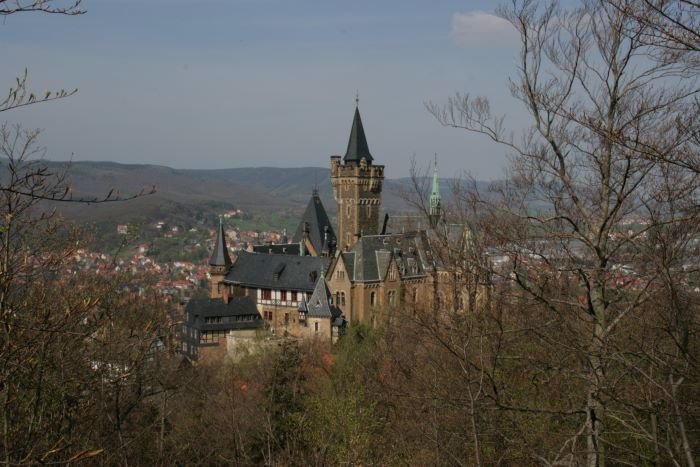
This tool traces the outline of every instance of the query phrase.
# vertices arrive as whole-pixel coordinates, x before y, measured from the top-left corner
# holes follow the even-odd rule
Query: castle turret
[[[348,249],[357,242],[361,235],[376,235],[379,231],[379,224],[381,204],[381,193],[384,177],[384,166],[374,165],[372,156],[368,146],[358,107],[356,106],[355,112],[346,153],[341,164],[341,156],[337,155],[331,156],[331,180],[333,187],[333,194],[338,206],[338,216],[337,245],[343,249]]]
[[[232,264],[226,243],[222,217],[220,215],[216,241],[209,263],[210,265],[210,298],[217,298],[222,297],[222,293],[219,287],[219,284],[229,272]]]
[[[441,197],[439,188],[439,184],[437,166],[437,155],[435,158],[433,174],[432,189],[429,202],[429,218],[432,228],[436,227],[441,217]]]

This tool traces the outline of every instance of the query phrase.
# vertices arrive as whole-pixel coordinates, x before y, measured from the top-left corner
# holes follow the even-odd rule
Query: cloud
[[[506,20],[497,16],[481,11],[472,11],[474,12],[462,13],[457,12],[452,15],[451,30],[450,34],[455,44],[464,47],[495,47],[508,46],[517,43],[518,35],[514,27]]]

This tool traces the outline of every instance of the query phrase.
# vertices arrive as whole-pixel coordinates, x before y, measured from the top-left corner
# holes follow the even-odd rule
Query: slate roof
[[[335,249],[336,237],[333,228],[326,211],[322,203],[317,190],[313,190],[311,198],[308,204],[294,235],[292,241],[299,242],[302,240],[304,228],[307,223],[309,227],[309,237],[311,242],[318,253],[327,252],[332,255]]]
[[[231,261],[226,244],[222,218],[220,216],[219,220],[219,224],[215,246],[210,259],[209,264],[212,266],[230,266],[232,262]]]
[[[241,251],[227,276],[224,278],[224,282],[249,287],[310,292],[314,289],[317,280],[326,269],[331,259],[327,257],[298,256],[255,253]]]
[[[255,253],[277,254],[292,255],[298,256],[300,253],[300,246],[298,242],[296,243],[282,243],[267,245],[255,245],[253,249]]]
[[[384,279],[393,258],[398,266],[400,277],[406,279],[424,277],[429,266],[424,240],[417,234],[364,235],[348,252],[342,253],[348,274],[351,280],[355,282],[376,282]]]
[[[226,304],[222,298],[194,298],[189,301],[185,309],[186,313],[187,325],[192,328],[202,331],[254,329],[261,326],[262,322],[255,303],[249,297],[234,297]],[[221,317],[221,322],[211,323],[207,323],[205,318],[216,318]]]
[[[371,164],[373,158],[370,153],[364,131],[358,107],[356,107],[346,154],[345,153],[344,160],[345,163],[354,163],[359,164],[362,158],[366,158],[367,163]]]
[[[332,296],[328,288],[324,278],[322,275],[317,282],[313,292],[308,301],[302,301],[299,306],[300,311],[306,312],[307,317],[318,317],[334,319],[341,316],[341,312],[337,307],[332,304]]]

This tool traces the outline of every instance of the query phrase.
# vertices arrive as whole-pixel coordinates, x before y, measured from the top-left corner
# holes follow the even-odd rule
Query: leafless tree
[[[500,275],[520,288],[522,304],[547,309],[556,321],[563,319],[560,338],[566,334],[567,342],[554,348],[567,350],[580,358],[575,378],[585,381],[578,396],[560,413],[580,414],[580,426],[559,452],[542,455],[550,462],[579,463],[582,458],[588,466],[645,461],[642,453],[637,457],[615,433],[622,424],[616,403],[623,405],[623,391],[614,385],[629,369],[615,359],[625,351],[617,347],[619,335],[643,317],[640,311],[660,285],[660,271],[647,269],[649,250],[644,243],[656,229],[674,230],[698,223],[697,210],[689,209],[698,187],[698,172],[685,170],[690,164],[678,164],[677,151],[688,151],[689,121],[695,119],[694,107],[699,91],[697,78],[689,74],[685,63],[672,60],[648,60],[657,47],[647,39],[656,32],[627,13],[626,9],[603,1],[584,0],[579,8],[564,10],[555,1],[545,4],[527,0],[514,2],[499,12],[519,30],[521,42],[517,77],[511,81],[511,91],[528,109],[533,126],[518,140],[506,131],[505,118],[493,114],[487,99],[457,94],[444,106],[428,106],[442,124],[480,133],[511,149],[512,162],[508,179],[495,188],[499,200],[483,200],[483,216],[509,220],[487,234],[501,243],[498,253],[510,259]],[[672,462],[692,464],[691,443],[686,440],[680,457],[673,453]],[[674,422],[682,439],[683,413],[681,409]],[[530,407],[546,411],[546,403]],[[585,446],[576,440],[583,436]],[[681,207],[674,200],[685,200]]]
[[[7,17],[15,14],[35,12],[72,16],[80,15],[85,12],[81,7],[82,0],[0,0],[0,17]],[[68,97],[77,93],[77,89],[59,89],[39,94],[31,91],[28,86],[28,71],[26,68],[23,73],[16,78],[16,83],[10,87],[8,94],[4,99],[0,97],[0,113],[21,107]]]

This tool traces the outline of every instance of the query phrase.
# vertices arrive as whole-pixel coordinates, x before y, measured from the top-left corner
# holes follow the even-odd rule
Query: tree
[[[641,42],[649,46],[650,58],[661,63],[675,63],[683,65],[688,76],[693,78],[700,70],[700,2],[692,0],[649,0],[631,1],[609,0],[605,2],[628,17],[630,21],[625,32],[626,36],[638,36]],[[697,157],[700,152],[700,124],[697,115],[700,110],[700,101],[696,100],[694,109],[684,119],[676,122],[680,132],[687,137],[671,154],[665,153],[652,146],[647,149],[647,156],[661,158],[695,171],[700,171],[700,162]]]
[[[0,0],[0,17],[6,17],[14,14],[36,12],[73,16],[80,15],[85,12],[81,7],[82,0]],[[54,91],[47,91],[43,94],[38,95],[30,90],[28,86],[28,71],[26,68],[22,75],[16,78],[16,84],[10,87],[8,94],[4,99],[0,100],[0,112],[4,112],[21,107],[68,97],[77,93],[77,89],[69,90],[62,89]]]
[[[128,277],[93,277],[70,270],[69,261],[80,245],[80,234],[47,209],[46,200],[69,200],[64,173],[54,173],[34,157],[43,153],[37,142],[39,132],[5,124],[0,127],[0,203],[3,215],[0,220],[0,413],[2,435],[1,458],[4,463],[74,462],[100,455],[120,455],[127,459],[135,439],[143,438],[143,427],[133,427],[133,419],[142,417],[153,397],[166,391],[173,385],[167,378],[169,371],[166,348],[171,316],[159,296],[131,298],[120,283],[128,283]]]
[[[497,253],[509,259],[507,267],[492,271],[517,288],[511,305],[543,313],[541,324],[556,323],[556,334],[528,333],[532,338],[545,339],[551,352],[566,352],[574,358],[567,362],[532,359],[528,365],[542,365],[543,372],[575,379],[577,396],[561,405],[539,401],[521,409],[578,418],[578,426],[558,451],[536,453],[548,462],[584,462],[591,467],[614,463],[652,462],[653,456],[629,444],[629,439],[658,446],[658,437],[650,436],[649,420],[640,424],[628,407],[633,381],[627,378],[638,363],[627,359],[633,335],[628,332],[649,316],[643,310],[665,283],[688,284],[692,279],[683,262],[697,233],[698,211],[693,207],[699,174],[679,162],[678,151],[689,157],[688,129],[695,126],[694,106],[699,93],[697,77],[688,75],[686,64],[675,60],[648,60],[660,49],[648,38],[658,32],[613,2],[584,0],[580,7],[567,11],[553,1],[545,5],[526,0],[514,2],[499,12],[519,30],[521,41],[517,78],[511,80],[511,92],[528,109],[532,125],[519,141],[507,134],[503,118],[492,113],[487,99],[457,94],[444,107],[428,106],[442,124],[480,133],[509,148],[513,155],[508,179],[496,186],[488,198],[481,197],[482,234],[498,244]],[[659,460],[692,465],[694,446],[684,428],[687,404],[672,421],[667,436],[677,436],[681,450],[667,450]],[[662,261],[660,249],[649,239],[661,234],[674,252],[674,261]],[[517,394],[500,391],[495,401],[502,407],[512,406]],[[647,266],[660,262],[668,268],[665,281],[661,271]],[[695,330],[696,323],[685,323]]]
[[[3,124],[0,129],[0,289],[0,421],[2,432],[0,462],[6,464],[73,463],[104,455],[127,462],[132,449],[150,433],[147,414],[153,397],[169,390],[168,365],[162,364],[171,319],[160,300],[131,300],[119,285],[120,278],[93,278],[69,270],[69,260],[81,242],[79,233],[62,221],[47,203],[64,202],[103,202],[120,201],[144,194],[123,198],[110,192],[102,199],[73,199],[66,172],[53,172],[39,159],[45,151],[37,145],[39,132]],[[0,0],[0,16],[34,12],[68,15],[82,14],[81,0],[62,1],[44,0]],[[26,70],[4,100],[0,100],[0,112],[70,96],[78,91],[51,91],[39,96],[28,89],[28,74]],[[145,425],[134,427],[136,417]]]

